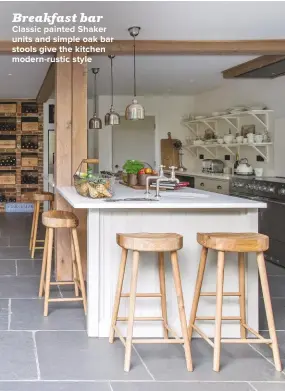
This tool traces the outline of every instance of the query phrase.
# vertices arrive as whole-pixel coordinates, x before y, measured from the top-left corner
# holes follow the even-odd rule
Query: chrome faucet
[[[156,193],[155,198],[157,198],[161,197],[159,193],[160,185],[161,182],[174,182],[178,183],[180,182],[178,178],[175,177],[175,169],[177,169],[177,167],[173,166],[168,167],[171,169],[171,178],[164,176],[163,169],[161,172],[161,176],[157,179],[156,184]]]
[[[147,198],[150,194],[151,194],[149,190],[149,184],[150,180],[155,180],[155,179],[157,180],[162,177],[164,176],[163,168],[166,166],[161,165],[160,164],[159,169],[160,167],[159,174],[158,176],[148,176],[146,180],[146,191],[145,193]]]

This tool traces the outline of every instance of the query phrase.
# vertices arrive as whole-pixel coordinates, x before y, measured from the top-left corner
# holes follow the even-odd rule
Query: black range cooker
[[[265,259],[279,265],[285,267],[285,178],[271,177],[262,178],[260,179],[248,177],[237,178],[233,177],[230,183],[230,195],[260,201],[267,203],[267,209],[259,209],[259,232],[269,236],[270,244],[270,248],[265,254]]]

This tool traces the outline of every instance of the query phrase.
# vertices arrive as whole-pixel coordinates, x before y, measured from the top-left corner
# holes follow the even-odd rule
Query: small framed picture
[[[247,135],[247,134],[251,133],[255,134],[255,125],[253,124],[251,125],[243,125],[241,128],[241,136],[246,137]]]

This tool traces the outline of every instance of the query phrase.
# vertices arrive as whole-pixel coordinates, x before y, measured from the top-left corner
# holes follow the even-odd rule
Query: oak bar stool
[[[214,348],[213,370],[218,372],[220,369],[220,355],[221,343],[262,343],[267,344],[272,348],[275,367],[277,371],[282,371],[274,320],[264,257],[263,252],[269,248],[269,238],[264,235],[256,233],[197,233],[197,242],[202,245],[202,250],[194,294],[192,307],[189,324],[189,337],[192,338],[193,329]],[[246,318],[245,277],[245,252],[257,252],[257,262],[259,273],[269,331],[270,339],[266,339],[246,324]],[[223,292],[224,276],[225,252],[238,252],[239,280],[239,292]],[[216,283],[216,292],[201,292],[202,283],[206,264],[208,249],[212,249],[218,252]],[[201,296],[216,296],[216,317],[196,316],[199,300]],[[240,324],[241,339],[221,339],[221,328],[222,320],[239,320]],[[240,313],[240,317],[228,316],[222,316],[223,296],[239,296]],[[195,320],[215,320],[215,332],[214,343],[206,336],[202,330],[195,325]],[[257,337],[257,339],[247,339],[247,331]]]
[[[49,203],[50,209],[53,209],[54,196],[53,193],[47,192],[41,192],[39,193],[34,193],[33,196],[34,208],[32,224],[29,248],[31,252],[31,258],[34,258],[34,254],[36,249],[43,249],[43,247],[36,247],[36,243],[39,242],[44,242],[44,240],[38,240],[37,237],[38,230],[38,226],[40,211],[40,204],[44,202],[44,201],[48,201]]]
[[[79,246],[76,227],[80,224],[77,218],[73,213],[65,211],[54,210],[42,213],[42,221],[46,228],[46,232],[43,256],[43,260],[40,280],[39,297],[43,297],[43,293],[45,290],[44,307],[44,316],[48,316],[48,302],[58,302],[83,301],[83,306],[86,315],[87,307],[86,294],[83,275]],[[62,281],[50,282],[52,261],[52,254],[54,230],[59,228],[69,229],[71,234],[71,248],[73,272],[73,281]],[[50,294],[50,285],[74,285],[75,289],[75,297],[71,298],[49,298]],[[81,297],[79,297],[79,289],[81,292]]]
[[[115,332],[117,333],[125,348],[125,358],[124,369],[127,373],[130,368],[130,364],[132,343],[175,343],[184,344],[187,369],[192,372],[192,361],[189,341],[187,331],[187,325],[185,313],[183,296],[178,261],[177,251],[183,247],[183,236],[173,233],[134,233],[130,234],[117,234],[117,243],[122,249],[122,253],[113,311],[109,342],[114,343]],[[158,264],[160,284],[160,293],[136,293],[140,252],[154,252],[158,253]],[[164,252],[170,252],[175,286],[182,332],[182,338],[179,338],[173,330],[167,325],[166,291],[165,280]],[[153,321],[163,321],[164,338],[158,339],[133,339],[133,325],[134,321]],[[135,303],[137,297],[146,298],[160,298],[161,302],[162,317],[135,317]],[[133,250],[132,271],[130,293],[122,293],[128,250]],[[118,317],[120,302],[121,297],[129,297],[129,313],[127,318]],[[122,335],[116,325],[117,321],[127,321],[128,323],[126,340]],[[176,339],[168,339],[168,332],[172,332]]]

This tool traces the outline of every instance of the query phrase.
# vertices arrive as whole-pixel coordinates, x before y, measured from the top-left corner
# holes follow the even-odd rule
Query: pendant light
[[[130,27],[128,30],[130,34],[134,39],[133,53],[134,57],[134,97],[131,104],[126,107],[125,116],[126,120],[143,120],[145,116],[144,110],[143,106],[139,104],[136,98],[136,61],[135,63],[136,57],[136,44],[135,40],[136,36],[138,36],[140,29],[140,27],[139,27],[133,26],[135,27]]]
[[[92,71],[94,75],[94,90],[93,94],[94,104],[94,111],[93,116],[89,121],[89,129],[102,129],[102,123],[101,119],[97,117],[97,96],[96,79],[97,75],[99,72],[100,68],[92,68]]]
[[[113,60],[115,56],[113,55],[109,55],[108,57],[110,58],[111,62],[111,97],[112,95],[111,101],[111,105],[110,110],[105,116],[105,125],[119,125],[120,123],[120,117],[118,113],[116,112],[115,111],[113,107],[114,94],[113,87]]]

